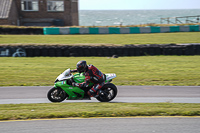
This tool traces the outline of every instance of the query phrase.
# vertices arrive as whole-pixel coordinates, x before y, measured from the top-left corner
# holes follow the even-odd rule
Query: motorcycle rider
[[[102,88],[102,87],[105,83],[105,75],[99,70],[94,66],[90,64],[91,65],[87,65],[86,61],[79,61],[76,66],[77,69],[71,70],[71,72],[77,72],[81,73],[84,72],[85,77],[85,81],[82,83],[80,83],[72,82],[72,86],[80,87],[80,88],[84,87],[88,87],[88,86],[90,82],[94,83],[93,87],[88,91],[88,95],[91,97],[98,97],[99,93],[99,91],[98,90]]]

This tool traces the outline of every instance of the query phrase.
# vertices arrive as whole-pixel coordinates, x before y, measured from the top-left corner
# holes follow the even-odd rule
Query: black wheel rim
[[[113,93],[115,93],[113,89],[111,88],[106,88],[102,90],[103,94],[101,94],[98,96],[102,99],[108,100],[112,99],[115,94]]]
[[[55,100],[59,100],[63,99],[64,95],[64,93],[59,89],[55,89],[51,94],[51,98]]]

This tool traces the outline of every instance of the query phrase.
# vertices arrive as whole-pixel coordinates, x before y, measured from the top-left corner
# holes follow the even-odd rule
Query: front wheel
[[[96,99],[102,102],[108,102],[112,100],[116,97],[117,93],[117,88],[114,84],[110,83],[108,83],[104,85],[100,90],[99,95]]]
[[[64,92],[61,88],[57,88],[53,87],[54,88],[50,89],[47,95],[48,99],[52,102],[61,102],[67,98],[67,96],[66,92]]]

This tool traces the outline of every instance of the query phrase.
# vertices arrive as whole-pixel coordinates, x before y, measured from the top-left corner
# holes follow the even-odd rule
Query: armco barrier
[[[0,34],[35,34],[54,35],[58,35],[77,34],[130,34],[149,33],[158,33],[177,32],[199,32],[200,30],[200,25],[189,25],[187,26],[173,26],[155,27],[91,27],[85,28],[67,27],[63,27],[59,28],[57,27],[39,28],[0,28]]]
[[[55,34],[53,35],[57,34],[56,35],[59,34],[60,34],[60,28],[44,28],[43,31],[44,29],[44,34]]]
[[[84,28],[67,27],[59,28],[56,27],[52,28],[44,28],[44,34],[47,35],[56,35],[60,34],[64,35],[71,34],[131,34],[148,33],[158,33],[175,32],[196,32],[200,31],[200,25],[190,25],[186,26],[173,26],[155,27],[149,27],[151,26],[145,27],[106,27]]]
[[[178,45],[174,44],[165,44],[167,45],[161,44],[163,45],[155,44],[148,44],[144,45],[135,45],[115,46],[69,46],[65,45],[59,46],[61,45],[55,46],[28,46],[30,45],[24,46],[0,46],[0,55],[1,57],[10,56],[18,57],[22,56],[31,57],[37,57],[42,56],[47,57],[45,56],[54,57],[67,57],[71,56],[76,57],[87,57],[91,56],[108,57],[112,57],[113,55],[122,56],[145,56],[147,55],[151,56],[158,55],[200,55],[200,44],[182,44]]]

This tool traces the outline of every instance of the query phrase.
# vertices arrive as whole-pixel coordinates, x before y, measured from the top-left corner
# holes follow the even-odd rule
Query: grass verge
[[[18,44],[22,45],[27,44],[55,44],[66,44],[81,45],[86,44],[91,45],[102,44],[116,44],[120,45],[131,44],[168,44],[173,43],[177,44],[186,43],[200,43],[200,32],[179,32],[175,33],[162,33],[142,34],[121,34],[101,35],[0,35],[0,40],[1,44]]]
[[[199,83],[200,75],[200,56],[142,56],[138,57],[121,57],[117,58],[97,57],[46,57],[22,58],[4,57],[0,58],[0,86],[52,86],[56,77],[66,69],[68,68],[75,69],[76,67],[76,63],[81,60],[87,60],[88,64],[92,64],[98,68],[104,73],[116,73],[117,77],[113,81],[114,84],[119,85],[150,85],[173,86],[200,86],[200,81]]]
[[[113,26],[114,25],[108,26],[65,26],[68,27],[75,27],[82,28],[86,27],[84,28],[89,27],[139,27],[154,26],[181,26],[196,25],[200,25],[200,23],[190,23],[176,24],[158,24],[152,23],[148,23],[146,24],[132,25],[121,25],[117,26],[119,25]],[[9,25],[0,25],[0,28],[42,28],[44,27],[30,26],[23,26]]]
[[[98,117],[119,117],[142,116],[200,116],[200,104],[196,104],[176,103],[46,103],[42,104],[8,104],[0,105],[0,120],[18,120],[33,119],[56,118],[83,117],[81,118]]]

